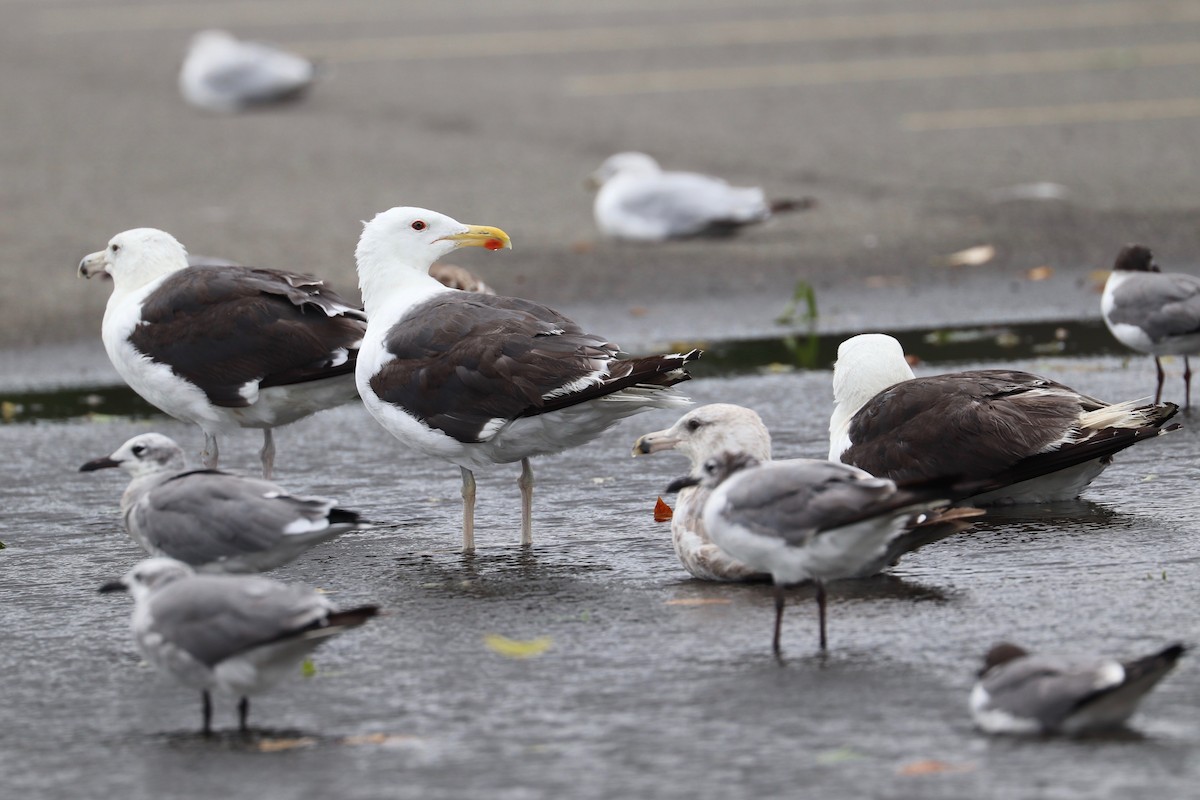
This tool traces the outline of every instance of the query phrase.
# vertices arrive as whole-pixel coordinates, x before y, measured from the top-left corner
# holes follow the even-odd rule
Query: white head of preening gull
[[[957,496],[953,487],[898,488],[894,482],[839,463],[810,459],[761,462],[743,453],[722,453],[705,461],[700,473],[673,481],[668,491],[698,484],[712,492],[704,505],[703,522],[713,543],[752,569],[770,574],[776,588],[776,615],[772,651],[781,657],[780,639],[786,587],[811,579],[817,587],[821,651],[827,650],[825,582],[860,575],[865,568],[887,562],[896,541],[936,510],[945,507]],[[951,524],[957,531],[969,526],[964,520]]]
[[[211,29],[197,32],[193,37],[178,76],[179,92],[190,105],[210,111],[234,112],[253,107],[299,99],[314,82],[318,74],[317,65],[311,60],[263,43],[239,39],[224,30]]]
[[[1105,285],[1101,301],[1102,315],[1113,336],[1126,346],[1139,352],[1154,355],[1157,375],[1155,402],[1161,401],[1164,373],[1160,359],[1162,355],[1182,355],[1184,360],[1185,408],[1190,408],[1190,387],[1191,371],[1188,356],[1200,354],[1200,277],[1182,273],[1164,273],[1160,271],[1149,248],[1139,245],[1127,245],[1120,251]]]
[[[690,172],[664,171],[651,156],[638,152],[622,152],[609,157],[591,176],[591,183],[599,187],[594,202],[594,215],[597,226],[606,236],[633,241],[653,242],[695,236],[730,235],[747,225],[763,222],[774,213],[811,207],[812,200],[768,200],[759,187],[735,187],[716,177]]]
[[[1174,644],[1152,655],[1126,662],[1105,658],[1068,658],[1030,654],[1012,643],[1001,643],[991,649],[970,696],[970,709],[976,725],[987,733],[1036,734],[1083,734],[1121,726],[1133,714],[1143,697],[1172,670],[1185,649],[1181,644]]]
[[[382,426],[409,447],[460,466],[463,479],[463,552],[473,552],[473,515],[475,484],[472,469],[488,465],[521,461],[522,544],[531,543],[532,456],[557,452],[589,441],[622,418],[650,408],[678,407],[689,402],[668,388],[689,377],[682,367],[699,352],[618,360],[618,348],[549,308],[523,299],[475,294],[449,289],[428,274],[432,262],[459,247],[509,248],[509,236],[496,228],[461,224],[446,215],[420,208],[400,207],[382,212],[366,224],[356,251],[361,292],[370,322],[356,370],[359,391],[368,410]]]
[[[669,428],[640,436],[633,446],[634,457],[673,449],[688,457],[693,475],[698,476],[705,461],[725,451],[743,452],[761,461],[771,460],[771,434],[753,409],[733,404],[717,403],[698,407],[687,412]],[[752,581],[769,579],[769,575],[746,566],[712,543],[702,518],[704,505],[712,491],[708,488],[696,485],[681,487],[671,520],[672,539],[675,551],[685,569],[697,579],[719,581]]]
[[[333,539],[345,532],[367,527],[355,512],[337,507],[336,501],[320,497],[291,495],[273,482],[210,470],[187,470],[182,449],[170,438],[156,432],[134,436],[110,455],[84,463],[81,472],[118,467],[129,473],[132,479],[121,498],[121,513],[130,536],[150,554],[178,559],[201,571],[235,573],[266,571],[290,562],[314,546]]]
[[[1051,380],[1021,371],[981,370],[915,378],[896,339],[882,334],[862,334],[841,343],[833,377],[835,407],[830,420],[830,459],[857,466],[875,475],[906,483],[951,477],[974,484],[973,503],[1049,502],[1074,499],[1111,461],[1113,453],[1177,427],[1165,425],[1179,410],[1174,404],[1151,404],[1136,400],[1109,405]]]
[[[83,277],[107,273],[114,281],[101,329],[105,348],[119,375],[143,398],[172,417],[197,424],[205,432],[204,466],[214,469],[218,463],[217,435],[245,427],[264,430],[263,477],[271,478],[274,456],[272,429],[325,409],[355,400],[354,363],[366,326],[365,315],[312,276],[240,266],[188,266],[186,250],[172,235],[153,228],[138,228],[115,235],[104,250],[85,256],[78,268]]]
[[[203,692],[203,733],[211,733],[211,690],[238,696],[240,730],[246,731],[250,696],[266,690],[290,672],[295,673],[300,662],[325,640],[350,628],[357,627],[378,613],[377,607],[369,605],[338,612],[315,590],[299,585],[289,585],[259,576],[199,575],[184,563],[169,558],[152,558],[135,565],[121,580],[103,585],[100,592],[129,591],[135,604],[131,622],[135,641],[148,662],[185,685]]]

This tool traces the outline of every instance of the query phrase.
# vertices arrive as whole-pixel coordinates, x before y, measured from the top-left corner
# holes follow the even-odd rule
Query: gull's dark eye
[[[699,429],[702,425],[701,420],[693,419],[688,421],[686,427],[689,432],[693,432]]]
[[[132,453],[136,456],[140,456],[146,452],[147,448],[142,445],[137,445],[132,448]]]
[[[109,246],[111,247],[110,248],[111,252],[115,253],[119,251],[120,247],[118,244],[114,243]]]
[[[411,225],[412,229],[418,231],[424,230],[428,225],[422,220],[415,220]]]

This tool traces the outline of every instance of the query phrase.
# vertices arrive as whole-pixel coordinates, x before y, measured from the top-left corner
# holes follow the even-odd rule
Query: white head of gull
[[[121,580],[102,585],[100,592],[129,591],[135,603],[131,622],[135,640],[144,657],[159,671],[167,673],[184,685],[202,691],[203,734],[211,734],[212,690],[239,697],[239,729],[247,731],[249,696],[265,691],[288,674],[295,674],[301,661],[324,641],[348,629],[359,626],[378,613],[377,606],[363,606],[340,612],[334,611],[326,598],[308,587],[286,584],[259,576],[197,575],[183,562],[161,557],[148,559],[134,566]]]
[[[1157,376],[1155,402],[1160,402],[1165,377],[1160,357],[1164,355],[1182,355],[1184,363],[1185,409],[1190,407],[1190,364],[1188,356],[1200,354],[1200,277],[1184,273],[1163,273],[1158,267],[1149,248],[1141,245],[1127,245],[1120,251],[1105,285],[1101,301],[1102,314],[1108,328],[1115,338],[1128,348],[1154,356]]]
[[[109,357],[120,376],[148,402],[177,419],[196,423],[205,433],[204,465],[215,469],[219,457],[217,434],[244,428],[263,429],[262,465],[264,478],[272,475],[275,451],[271,429],[357,398],[352,375],[359,344],[366,327],[364,314],[311,276],[269,269],[215,265],[189,266],[185,248],[166,231],[141,227],[115,235],[104,250],[85,256],[78,268],[84,278],[108,274],[114,283],[102,323],[102,338]]]
[[[833,378],[835,406],[830,423],[830,459],[860,467],[870,473],[905,483],[952,478],[974,484],[972,503],[1052,502],[1075,499],[1110,462],[1115,452],[1178,427],[1165,424],[1179,411],[1174,404],[1151,404],[1137,400],[1108,404],[1053,381],[1024,371],[980,370],[914,378],[895,339],[881,334],[863,334],[841,343]]]
[[[772,213],[809,208],[812,200],[767,200],[762,189],[757,187],[735,187],[720,178],[692,172],[664,171],[650,155],[638,152],[622,152],[610,156],[590,177],[590,182],[599,188],[594,201],[594,218],[600,231],[609,237],[631,241],[654,242],[697,236],[726,236],[736,233],[740,228],[765,221]]]
[[[1174,644],[1148,656],[1125,662],[1099,657],[1068,657],[1030,654],[1019,646],[1005,642],[994,646],[988,653],[970,697],[970,709],[976,725],[985,732],[1003,734],[1056,734],[1077,735],[1112,729],[1123,725],[1134,712],[1141,701],[1174,667],[1185,651],[1182,645]]]
[[[698,484],[711,492],[704,506],[703,521],[712,542],[751,569],[770,574],[776,587],[773,650],[777,658],[781,657],[780,641],[786,587],[810,580],[816,584],[822,652],[827,649],[825,582],[857,576],[888,561],[897,542],[956,497],[954,487],[932,486],[905,490],[889,480],[872,476],[860,469],[824,460],[802,459],[762,462],[743,453],[722,453],[703,462],[700,475],[690,475],[673,482],[668,491]],[[956,520],[948,524],[952,532],[966,528],[967,523]],[[980,512],[971,508],[963,520]]]
[[[210,470],[187,470],[183,450],[170,438],[155,432],[133,437],[110,455],[87,462],[79,470],[88,471],[117,467],[129,473],[132,479],[121,498],[120,509],[127,531],[150,555],[174,558],[201,571],[235,573],[266,571],[290,562],[314,546],[331,540],[348,531],[368,527],[355,512],[337,507],[336,501],[321,497],[293,495],[269,481]]]
[[[260,42],[241,40],[224,30],[210,29],[197,32],[193,37],[178,76],[178,88],[184,99],[197,108],[220,112],[236,112],[252,107],[295,100],[301,97],[314,82],[318,74],[317,65],[309,59]]]
[[[497,228],[462,224],[445,215],[422,208],[400,207],[384,211],[366,223],[356,252],[361,291],[370,322],[357,365],[357,384],[366,408],[382,426],[408,447],[460,466],[463,482],[463,551],[474,551],[474,468],[520,461],[522,504],[521,542],[530,545],[533,478],[529,458],[582,445],[625,417],[650,408],[678,407],[689,402],[669,389],[689,377],[682,367],[699,352],[619,360],[619,347],[589,333],[556,311],[523,299],[474,294],[447,288],[428,274],[433,261],[461,247],[510,248],[509,236]]]

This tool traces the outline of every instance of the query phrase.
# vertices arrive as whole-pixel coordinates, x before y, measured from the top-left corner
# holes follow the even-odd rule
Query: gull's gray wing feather
[[[629,186],[621,205],[627,214],[661,221],[671,236],[685,236],[701,232],[714,224],[748,222],[763,218],[769,213],[760,189],[733,187],[721,179],[695,173],[670,172],[652,176],[647,176],[635,186]]]
[[[297,636],[318,624],[328,616],[330,608],[328,601],[307,587],[291,586],[256,576],[197,575],[171,582],[149,598],[150,630],[209,667],[259,646]]]
[[[1102,670],[1103,662],[1088,662],[1070,661],[1055,657],[1035,655],[1020,658],[993,668],[980,681],[990,698],[990,705],[1017,717],[1037,720],[1045,730],[1055,730],[1086,700],[1109,685]]]
[[[1142,328],[1152,340],[1159,341],[1168,337],[1200,332],[1200,278],[1185,273],[1135,273],[1125,280],[1114,293],[1114,306],[1109,317],[1113,323],[1125,323]]]

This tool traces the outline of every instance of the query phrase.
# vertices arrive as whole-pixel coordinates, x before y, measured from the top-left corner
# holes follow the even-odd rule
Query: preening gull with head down
[[[651,156],[637,152],[622,152],[609,157],[591,176],[591,183],[598,187],[593,210],[597,226],[605,235],[618,239],[649,242],[697,236],[725,236],[733,234],[745,226],[764,222],[774,213],[810,208],[813,204],[812,198],[767,200],[761,187],[733,187],[722,179],[693,172],[664,171]]]
[[[250,696],[265,691],[289,673],[297,673],[300,662],[328,638],[360,625],[378,613],[376,606],[366,605],[338,613],[324,596],[305,586],[289,585],[259,576],[197,575],[186,564],[169,558],[152,558],[135,565],[121,580],[103,585],[100,592],[129,591],[135,603],[131,624],[138,648],[152,665],[187,686],[202,691],[203,733],[211,733],[212,690],[239,697],[239,728],[246,732]]]
[[[698,485],[711,492],[704,505],[703,522],[713,543],[752,569],[770,574],[776,588],[773,652],[781,658],[781,628],[787,587],[806,581],[816,583],[821,651],[827,650],[825,583],[879,569],[889,561],[897,540],[958,496],[954,486],[899,487],[893,482],[845,465],[823,460],[801,459],[761,462],[743,453],[724,452],[704,462],[699,475],[692,474],[674,481],[667,491]],[[952,509],[941,538],[970,526],[969,518],[980,513],[975,509]]]
[[[370,322],[356,368],[358,387],[366,408],[382,426],[409,448],[460,466],[463,482],[463,551],[473,552],[474,468],[521,461],[522,545],[531,544],[533,478],[529,458],[585,444],[624,417],[652,408],[678,407],[689,402],[668,388],[689,378],[683,366],[699,352],[619,360],[617,346],[587,332],[556,311],[523,299],[469,293],[446,288],[428,273],[435,259],[461,247],[510,248],[509,236],[497,228],[462,224],[445,215],[420,208],[398,207],[380,213],[365,225],[356,252],[361,292]]]
[[[266,571],[290,562],[314,546],[332,540],[343,533],[367,527],[356,512],[338,508],[335,501],[319,497],[291,495],[273,482],[210,470],[187,470],[182,449],[170,438],[155,432],[132,437],[111,455],[86,462],[81,472],[118,467],[129,473],[132,479],[121,498],[120,509],[128,534],[151,555],[175,558],[201,571],[235,573]]]
[[[758,414],[749,408],[731,404],[718,403],[698,407],[689,411],[669,428],[641,436],[633,446],[633,456],[669,450],[679,451],[689,458],[693,477],[702,478],[705,462],[726,452],[740,453],[762,462],[771,461],[771,436]],[[712,490],[701,484],[680,487],[677,504],[671,519],[673,544],[680,561],[691,575],[702,580],[733,581],[754,581],[771,579],[769,573],[752,568],[734,558],[713,543],[703,520],[704,506]],[[911,526],[894,537],[876,559],[862,562],[858,571],[845,577],[858,578],[870,577],[893,565],[905,554],[961,530],[964,520],[981,515],[977,509],[959,508],[932,512],[915,518]]]
[[[197,424],[205,433],[204,466],[214,469],[218,463],[217,435],[242,428],[261,428],[265,434],[261,457],[264,477],[271,478],[274,460],[273,428],[357,399],[353,376],[355,359],[366,327],[365,315],[313,277],[289,272],[238,266],[189,266],[185,248],[169,234],[152,228],[138,228],[115,235],[104,250],[85,256],[78,271],[86,279],[102,273],[112,277],[113,287],[103,319],[102,338],[109,357],[120,376],[144,399],[172,417]]]
[[[224,30],[211,29],[197,32],[193,37],[178,76],[179,91],[185,100],[195,107],[217,112],[235,112],[258,106],[295,100],[301,97],[314,82],[318,74],[317,65],[309,59],[260,42],[241,40]]]
[[[1119,727],[1133,714],[1141,700],[1171,671],[1186,649],[1181,644],[1174,644],[1152,655],[1126,662],[1105,658],[1071,658],[1030,654],[1012,643],[1001,643],[991,649],[970,696],[970,709],[976,725],[985,732],[1013,734],[1083,734]]]
[[[1139,245],[1127,245],[1119,253],[1104,288],[1101,303],[1102,314],[1107,326],[1115,338],[1127,347],[1154,356],[1157,375],[1155,402],[1160,402],[1165,375],[1159,358],[1164,355],[1182,355],[1184,363],[1185,408],[1190,408],[1190,355],[1200,354],[1200,277],[1182,273],[1164,273],[1160,271],[1149,248]]]
[[[1120,450],[1176,428],[1165,424],[1179,411],[1174,404],[1151,404],[1136,400],[1113,404],[1102,402],[1049,379],[1021,371],[981,370],[915,378],[896,339],[882,334],[862,334],[841,343],[833,377],[835,407],[830,420],[830,459],[857,466],[872,474],[902,482],[927,481],[951,477],[973,484],[972,503],[1052,502],[1075,499]]]

